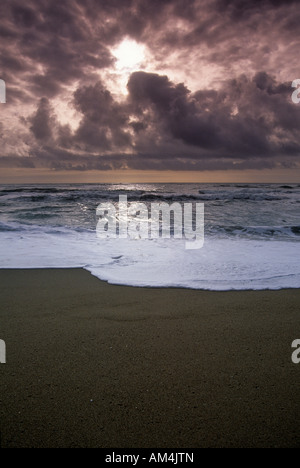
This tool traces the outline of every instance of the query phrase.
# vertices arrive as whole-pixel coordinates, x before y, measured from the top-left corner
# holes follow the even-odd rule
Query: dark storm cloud
[[[37,141],[46,142],[53,137],[52,131],[55,124],[55,118],[49,102],[46,98],[42,98],[40,102],[38,108],[36,112],[29,120],[30,124],[31,124],[30,129],[34,135]]]
[[[248,73],[254,73],[267,68],[269,72],[277,73],[284,64],[287,69],[297,67],[295,59],[299,42],[299,30],[300,12],[298,0],[293,1],[251,0],[217,0],[197,3],[196,14],[185,22],[185,28],[177,27],[175,21],[172,28],[166,27],[160,35],[150,38],[159,57],[163,59],[176,48],[177,50],[192,56],[202,51],[204,63],[216,65],[222,67],[230,73],[243,62],[243,67],[248,66]],[[282,53],[278,52],[281,47]]]
[[[192,94],[184,84],[175,84],[166,76],[150,73],[136,72],[131,75],[128,85],[129,96],[122,102],[117,102],[101,82],[78,89],[74,94],[74,105],[83,118],[75,132],[67,125],[62,125],[58,122],[48,99],[42,98],[35,113],[28,119],[36,144],[32,148],[32,164],[40,165],[59,170],[106,170],[123,168],[161,170],[211,170],[272,168],[279,165],[292,168],[300,152],[300,112],[290,99],[290,84],[277,82],[275,78],[261,72],[250,79],[244,75],[226,81],[221,89],[202,90]]]
[[[295,154],[300,148],[300,140],[297,133],[300,123],[300,113],[290,100],[290,84],[281,84],[265,73],[257,73],[252,80],[243,75],[236,79],[225,82],[223,87],[219,90],[206,90],[191,94],[183,84],[175,85],[165,76],[137,72],[132,75],[129,81],[128,86],[130,97],[136,107],[136,114],[140,115],[150,107],[154,113],[154,120],[176,139],[190,146],[199,148],[199,157],[212,153],[219,157],[238,157],[242,159],[256,156],[267,157],[271,155],[279,155],[284,152]],[[284,143],[288,138],[289,144]]]
[[[126,130],[129,117],[125,107],[116,103],[110,93],[100,81],[93,86],[85,87],[76,91],[74,97],[74,102],[75,106],[84,116],[74,137],[75,141],[79,142],[86,151],[100,150],[111,150],[115,147],[120,149],[129,145],[131,141],[130,135]]]
[[[102,69],[112,64],[113,59],[106,45],[98,35],[95,24],[87,21],[82,14],[82,9],[79,3],[67,0],[60,2],[45,0],[39,1],[29,0],[24,7],[24,2],[2,0],[0,9],[2,32],[2,47],[5,52],[1,56],[1,67],[4,72],[4,77],[8,82],[15,83],[16,79],[23,79],[24,87],[35,96],[53,96],[58,94],[64,85],[83,78],[93,69]],[[12,74],[17,71],[17,78]],[[30,77],[26,74],[30,70]]]
[[[285,65],[294,71],[298,49],[300,12],[297,1],[269,0],[252,1],[240,0],[109,0],[65,0],[60,2],[53,0],[2,0],[0,6],[1,29],[0,75],[6,80],[9,96],[7,108],[11,108],[17,125],[21,123],[25,135],[22,148],[18,148],[21,138],[14,133],[2,132],[1,139],[5,140],[6,157],[0,159],[0,167],[50,167],[57,170],[119,169],[128,167],[133,169],[192,170],[271,168],[279,164],[292,167],[300,153],[300,109],[291,102],[291,81],[298,76],[290,76],[289,83],[277,77]],[[108,73],[115,61],[110,49],[127,36],[148,46],[153,55],[153,73],[136,72],[129,77],[127,97],[118,98],[110,92],[100,72]],[[217,86],[199,84],[198,91],[191,91],[188,81],[181,83],[154,70],[167,68],[179,71],[187,66],[187,73],[205,72],[207,66],[219,67],[222,72]],[[59,122],[54,99],[65,101],[67,86],[74,88],[72,105],[81,120],[76,128]],[[29,104],[34,110],[25,115]]]
[[[217,0],[217,4],[219,8],[223,11],[229,8],[233,11],[244,13],[245,11],[248,14],[254,11],[260,11],[261,8],[269,9],[274,7],[278,7],[285,6],[289,4],[296,4],[299,0],[250,0],[252,1],[246,0]]]

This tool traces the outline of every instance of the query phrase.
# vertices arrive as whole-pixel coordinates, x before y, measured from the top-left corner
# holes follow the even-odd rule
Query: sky
[[[0,183],[97,182],[300,182],[300,105],[292,101],[292,82],[300,77],[299,60],[300,8],[297,0],[65,0],[0,0],[0,78],[6,82],[6,103],[0,103]]]

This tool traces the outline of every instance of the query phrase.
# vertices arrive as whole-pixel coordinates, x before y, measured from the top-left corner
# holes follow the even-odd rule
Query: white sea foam
[[[70,268],[83,267],[97,277],[110,283],[134,286],[161,287],[180,287],[211,290],[227,290],[300,288],[300,280],[299,243],[276,241],[259,241],[244,239],[207,239],[202,250],[186,251],[184,241],[171,239],[147,240],[113,239],[102,240],[97,238],[95,232],[72,232],[48,233],[40,231],[35,232],[11,233],[1,233],[0,262],[2,268]]]

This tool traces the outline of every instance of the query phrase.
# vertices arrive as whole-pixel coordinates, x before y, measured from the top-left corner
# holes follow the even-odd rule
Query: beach
[[[82,269],[42,269],[38,270],[0,270],[0,338],[6,342],[7,364],[0,364],[0,418],[1,444],[2,448],[43,447],[158,448],[246,447],[299,447],[298,419],[300,404],[298,392],[300,367],[292,363],[292,342],[300,337],[300,290],[218,292],[182,289],[153,289],[108,285]]]

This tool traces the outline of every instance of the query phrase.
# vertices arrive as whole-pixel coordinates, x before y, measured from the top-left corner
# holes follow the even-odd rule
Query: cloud
[[[130,99],[135,103],[137,116],[144,113],[150,108],[154,112],[152,125],[156,122],[176,140],[180,141],[187,145],[198,149],[198,155],[193,154],[194,158],[207,157],[211,154],[220,158],[238,158],[243,159],[258,157],[264,158],[288,153],[293,154],[300,150],[300,138],[294,131],[299,128],[300,120],[299,110],[290,101],[290,84],[284,83],[277,83],[275,79],[263,72],[255,75],[253,79],[249,79],[244,75],[224,83],[222,88],[217,90],[202,90],[193,94],[182,84],[177,85],[173,83],[165,76],[137,72],[132,75],[128,84]],[[188,146],[185,151],[189,155]]]
[[[74,91],[73,104],[82,119],[75,130],[59,122],[49,100],[43,97],[39,102],[37,109],[28,119],[28,124],[34,140],[31,144],[31,159],[26,161],[36,167],[48,167],[58,170],[108,170],[124,168],[144,170],[217,170],[284,167],[293,167],[297,161],[300,150],[300,138],[298,130],[300,123],[300,112],[290,99],[290,84],[277,82],[275,78],[263,72],[258,73],[251,79],[244,75],[225,81],[221,89],[206,89],[192,93],[184,84],[172,82],[167,76],[152,73],[136,72],[130,76],[128,84],[128,96],[117,102],[101,81]],[[13,157],[10,162],[17,163]],[[7,159],[0,164],[7,164]]]
[[[101,82],[97,82],[94,86],[88,86],[77,90],[74,95],[74,101],[75,107],[84,115],[74,137],[76,141],[82,144],[82,148],[88,151],[97,150],[95,151],[120,149],[121,150],[127,147],[131,142],[130,134],[126,131],[128,124],[129,117],[125,107],[115,102],[110,92],[105,88]]]
[[[298,164],[300,149],[300,109],[291,102],[291,81],[298,77],[299,22],[300,14],[297,2],[292,0],[262,0],[258,1],[230,0],[112,0],[103,3],[96,0],[55,2],[48,0],[2,0],[0,5],[1,25],[1,48],[0,63],[2,78],[6,80],[8,102],[1,117],[2,167],[48,167],[58,170],[106,170],[124,168],[166,170],[217,170],[277,167]],[[115,59],[111,50],[127,36],[145,45],[147,52],[146,70],[132,73],[128,82],[128,95],[124,96],[112,82],[116,79]],[[62,113],[60,102],[76,116],[76,125]]]
[[[30,125],[30,129],[37,141],[46,142],[53,138],[53,128],[56,123],[54,114],[49,102],[47,98],[41,98],[38,108],[36,112],[33,116],[29,118]]]

